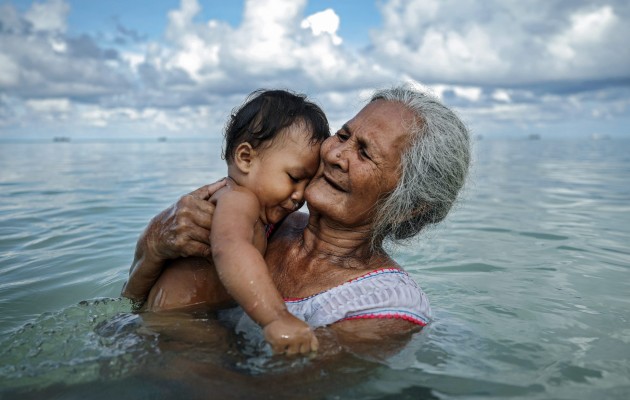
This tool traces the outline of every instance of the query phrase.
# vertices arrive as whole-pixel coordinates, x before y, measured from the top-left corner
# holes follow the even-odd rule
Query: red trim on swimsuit
[[[341,320],[343,321],[346,320],[369,319],[402,319],[415,324],[419,325],[423,327],[427,325],[427,323],[417,318],[398,312],[393,312],[391,313],[372,313],[347,317]]]
[[[265,231],[267,240],[270,236],[271,236],[275,229],[275,224],[269,224],[265,226]]]
[[[348,280],[337,286],[341,286],[353,282],[361,280],[374,275],[378,275],[384,273],[397,273],[408,274],[403,270],[395,268],[382,268],[367,272],[357,277]],[[304,297],[290,297],[282,299],[286,302],[295,302],[311,298],[327,291],[331,289],[325,290],[312,295]]]

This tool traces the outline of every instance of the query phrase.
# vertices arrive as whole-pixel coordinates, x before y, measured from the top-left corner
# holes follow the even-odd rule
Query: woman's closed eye
[[[340,141],[344,142],[345,141],[349,139],[350,135],[345,132],[341,131],[337,131],[336,135]]]
[[[359,147],[358,151],[360,156],[365,159],[372,160],[372,159],[366,148],[365,144],[361,142],[359,142]],[[351,135],[346,131],[343,129],[338,131],[337,131],[335,135],[336,135],[340,142],[344,142],[350,139]]]

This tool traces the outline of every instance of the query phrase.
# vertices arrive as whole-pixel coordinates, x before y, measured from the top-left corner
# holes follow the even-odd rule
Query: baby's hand
[[[290,355],[301,354],[307,354],[311,352],[316,352],[318,348],[318,340],[309,326],[304,322],[287,312],[286,314],[264,326],[264,335],[266,340],[271,346],[274,353]]]

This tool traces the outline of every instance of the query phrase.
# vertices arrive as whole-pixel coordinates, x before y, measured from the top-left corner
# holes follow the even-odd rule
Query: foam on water
[[[152,352],[155,344],[151,337],[143,336],[129,330],[124,335],[116,331],[99,330],[99,326],[107,324],[108,320],[119,314],[118,318],[130,321],[137,317],[129,313],[129,302],[125,300],[104,298],[90,301],[84,301],[54,313],[46,313],[5,336],[0,344],[0,358],[3,362],[0,372],[0,387],[5,388],[19,387],[42,388],[53,383],[76,384],[102,379],[114,379],[128,374],[146,352]],[[128,323],[122,326],[133,326]]]

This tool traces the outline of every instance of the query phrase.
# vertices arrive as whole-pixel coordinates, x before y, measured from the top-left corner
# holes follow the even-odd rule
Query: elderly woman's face
[[[320,170],[306,189],[305,198],[309,206],[347,227],[359,227],[371,223],[375,205],[381,197],[394,189],[400,176],[399,168],[402,154],[408,142],[409,134],[407,128],[412,121],[413,113],[401,103],[382,100],[378,100],[365,106],[354,118],[349,121],[333,136],[329,138],[322,144]]]

